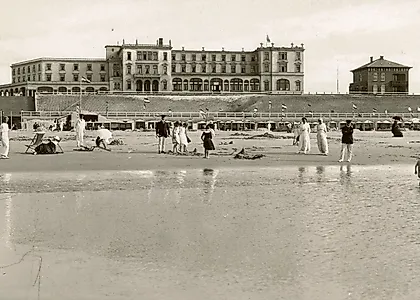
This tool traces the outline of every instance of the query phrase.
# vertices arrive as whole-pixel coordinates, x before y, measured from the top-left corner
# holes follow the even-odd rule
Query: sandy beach
[[[123,141],[124,145],[110,146],[112,153],[96,149],[92,152],[84,152],[74,151],[75,145],[75,134],[71,132],[47,132],[46,138],[57,135],[62,138],[61,145],[65,153],[56,155],[41,155],[37,156],[25,154],[26,145],[33,136],[34,132],[15,131],[10,134],[11,142],[10,160],[0,160],[0,171],[5,172],[84,170],[133,170],[210,167],[271,166],[294,165],[334,165],[338,163],[341,133],[336,131],[329,132],[328,137],[330,152],[329,157],[320,155],[317,148],[315,132],[311,134],[311,151],[308,155],[296,154],[298,148],[292,145],[292,134],[274,132],[270,132],[271,137],[254,137],[259,135],[263,135],[266,131],[250,132],[228,132],[218,131],[215,142],[216,150],[212,152],[209,160],[205,160],[201,155],[187,155],[157,154],[157,140],[152,132],[135,132],[117,131],[113,133],[114,137]],[[393,138],[391,132],[369,132],[355,131],[354,157],[351,163],[357,165],[375,165],[401,163],[414,163],[414,157],[420,154],[420,131],[406,131],[403,138]],[[233,154],[243,148],[250,154],[264,154],[263,158],[255,160],[234,159]],[[195,147],[198,153],[203,153],[200,137],[201,131],[190,132],[192,143],[188,146],[191,152]],[[94,145],[94,132],[87,131],[84,142],[88,145]],[[167,139],[166,150],[170,150],[172,146],[171,140]]]

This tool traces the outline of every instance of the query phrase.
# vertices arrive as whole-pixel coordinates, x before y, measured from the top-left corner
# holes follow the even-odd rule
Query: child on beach
[[[418,159],[415,166],[415,172],[414,174],[418,175],[419,181],[420,179],[420,159]],[[420,185],[420,180],[419,182],[419,187]]]
[[[174,128],[172,134],[173,149],[173,153],[179,153],[180,147],[180,125],[178,121],[177,120],[174,124]]]
[[[209,151],[214,150],[215,150],[214,143],[213,144],[214,131],[211,124],[206,125],[206,129],[202,134],[201,138],[203,142],[204,152],[204,158],[208,159],[209,157]]]

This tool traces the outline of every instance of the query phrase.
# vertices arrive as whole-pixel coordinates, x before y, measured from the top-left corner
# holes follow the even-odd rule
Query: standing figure
[[[63,131],[64,129],[64,122],[62,119],[59,124],[60,124],[60,131]]]
[[[7,117],[3,117],[3,120],[0,126],[0,145],[2,149],[1,150],[0,155],[1,159],[8,159],[9,157],[9,129],[8,122],[9,118]]]
[[[307,154],[310,150],[310,135],[309,135],[311,130],[306,118],[304,116],[302,119],[302,124],[300,125],[299,132],[299,153]]]
[[[394,120],[394,122],[392,126],[392,130],[391,130],[393,134],[393,137],[403,137],[403,133],[401,131],[399,127],[398,122],[397,120]]]
[[[416,164],[415,166],[415,170],[414,174],[418,175],[419,181],[420,179],[420,159],[418,159]],[[420,185],[420,180],[419,182],[419,187]]]
[[[187,132],[187,123],[182,123],[184,124],[180,124],[179,130],[180,142],[180,151],[183,152],[187,152],[188,141]]]
[[[180,143],[180,124],[177,120],[174,124],[174,128],[172,134],[173,149],[173,153],[179,153]]]
[[[215,147],[213,141],[214,135],[214,131],[209,123],[206,127],[206,129],[202,134],[201,138],[203,142],[204,152],[204,158],[208,159],[209,157],[209,151],[214,150],[215,150]]]
[[[156,136],[158,139],[158,154],[165,153],[165,139],[169,137],[170,136],[170,132],[169,125],[166,121],[165,118],[166,117],[165,115],[161,115],[161,119],[160,121],[156,123]]]
[[[347,152],[348,157],[346,162],[350,162],[352,158],[353,148],[353,128],[351,125],[352,120],[347,120],[345,125],[342,129],[342,137],[341,156],[338,162],[343,162],[345,158],[346,152]]]
[[[79,118],[76,123],[75,128],[76,135],[77,147],[81,147],[84,143],[84,135],[86,123],[81,114],[79,117]]]
[[[293,132],[294,136],[293,141],[293,145],[299,146],[298,141],[299,143],[299,128],[300,124],[293,124]]]
[[[319,152],[325,155],[328,155],[328,151],[327,132],[327,128],[325,123],[324,123],[322,118],[321,117],[318,121],[317,130],[317,141]]]

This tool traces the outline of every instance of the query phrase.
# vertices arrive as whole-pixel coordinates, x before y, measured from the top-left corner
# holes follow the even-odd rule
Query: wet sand
[[[11,132],[11,151],[9,160],[0,160],[0,171],[5,172],[80,170],[133,170],[185,168],[258,166],[307,165],[338,165],[340,146],[340,132],[329,132],[329,140],[330,156],[319,155],[316,143],[316,134],[311,134],[311,151],[308,155],[296,154],[298,148],[292,145],[292,134],[271,132],[275,138],[262,138],[248,139],[252,136],[264,134],[264,131],[252,132],[224,132],[218,131],[215,142],[216,150],[212,152],[209,160],[204,159],[200,156],[188,156],[164,154],[157,155],[157,140],[152,132],[128,132],[116,131],[113,137],[124,140],[125,145],[111,146],[112,152],[107,152],[97,149],[92,152],[82,152],[72,151],[75,147],[74,133],[65,132],[57,133],[48,132],[46,136],[52,136],[57,135],[63,138],[61,144],[65,153],[57,155],[42,155],[36,156],[24,154],[25,146],[33,136],[33,132]],[[390,132],[364,132],[356,131],[354,136],[355,140],[353,164],[360,165],[380,165],[398,163],[415,163],[413,156],[420,155],[420,132],[416,131],[404,132],[404,138],[392,138]],[[233,158],[233,153],[244,147],[249,154],[265,154],[264,158],[256,160],[238,160]],[[189,150],[196,148],[201,154],[203,150],[200,140],[200,132],[190,132],[190,136],[193,142],[189,146]],[[94,145],[92,133],[88,132],[85,140],[88,145]],[[167,138],[166,151],[172,148],[171,140]],[[228,145],[219,145],[225,142]],[[231,140],[234,144],[228,144]],[[236,134],[247,134],[242,136]]]

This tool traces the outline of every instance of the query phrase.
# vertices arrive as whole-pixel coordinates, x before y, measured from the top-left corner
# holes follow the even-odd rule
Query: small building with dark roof
[[[349,87],[349,94],[408,94],[409,90],[409,71],[411,67],[390,61],[386,60],[381,55],[380,58],[375,60],[370,56],[370,62],[362,66],[351,71],[353,74],[353,81]]]

